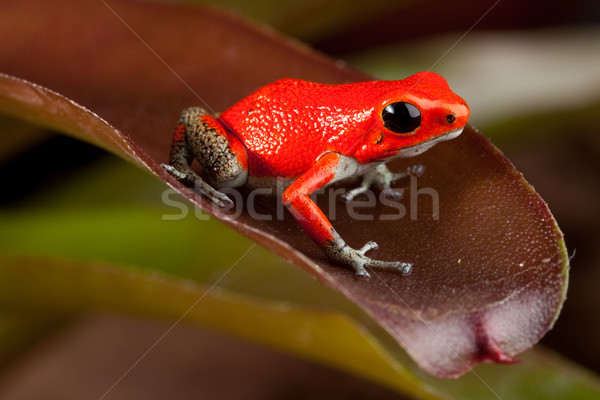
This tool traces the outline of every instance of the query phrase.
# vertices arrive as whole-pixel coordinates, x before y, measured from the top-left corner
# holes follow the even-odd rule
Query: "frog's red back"
[[[399,81],[372,81],[333,85],[322,84],[292,79],[283,79],[261,88],[224,112],[219,118],[244,144],[248,154],[249,172],[252,176],[265,177],[280,176],[290,178],[298,176],[308,170],[322,154],[332,151],[351,156],[362,146],[366,135],[374,129],[379,129],[380,119],[372,117],[393,99],[404,96],[410,92],[411,97],[441,99],[449,93],[463,101],[450,91],[446,82],[441,76],[431,73],[421,73]]]
[[[250,173],[255,176],[271,176],[294,177],[304,172],[326,151],[343,151],[342,148],[349,148],[356,144],[360,134],[369,122],[373,108],[372,102],[377,82],[367,82],[344,85],[325,85],[300,80],[284,79],[263,87],[223,113],[220,118],[245,144],[248,154]]]

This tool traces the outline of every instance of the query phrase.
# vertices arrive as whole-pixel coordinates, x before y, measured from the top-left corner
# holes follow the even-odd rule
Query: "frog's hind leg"
[[[228,133],[224,127],[216,119],[201,108],[193,107],[185,110],[181,113],[179,121],[174,133],[169,164],[164,166],[167,170],[179,180],[194,185],[195,189],[221,207],[232,207],[234,203],[225,195],[214,188],[235,187],[243,185],[247,179],[247,158],[245,150],[241,142],[235,135]],[[191,167],[194,157],[198,160],[207,175],[212,186],[195,173]]]

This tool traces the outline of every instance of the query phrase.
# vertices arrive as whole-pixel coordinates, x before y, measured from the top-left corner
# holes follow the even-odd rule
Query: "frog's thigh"
[[[210,178],[213,185],[219,188],[240,186],[246,183],[248,175],[247,155],[244,146],[236,136],[227,132],[225,128],[212,116],[205,114],[195,115],[196,123],[187,125],[192,128],[187,132],[187,141],[194,155]]]

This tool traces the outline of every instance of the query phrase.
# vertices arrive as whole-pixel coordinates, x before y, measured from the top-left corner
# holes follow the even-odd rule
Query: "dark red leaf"
[[[351,246],[359,246],[372,239],[381,246],[374,256],[381,259],[414,262],[414,273],[407,277],[391,272],[374,271],[370,280],[357,279],[351,271],[332,264],[286,213],[284,220],[264,221],[252,219],[246,211],[236,220],[217,210],[214,214],[228,225],[289,260],[353,300],[390,332],[423,369],[439,376],[456,376],[480,361],[512,362],[511,356],[535,344],[554,323],[565,296],[568,262],[561,234],[544,202],[507,160],[488,140],[470,127],[458,139],[438,145],[420,157],[392,163],[392,170],[419,162],[426,166],[425,176],[405,196],[406,215],[401,219],[385,221],[378,217],[400,211],[378,204],[373,222],[351,218],[344,203],[337,203],[334,225]],[[211,9],[124,1],[47,1],[4,2],[0,20],[0,71],[47,87],[87,107],[111,125],[64,98],[41,87],[6,76],[0,76],[0,110],[61,129],[116,152],[145,167],[204,209],[212,210],[209,204],[175,181],[159,165],[167,160],[172,129],[181,108],[192,105],[207,105],[220,112],[260,86],[279,78],[290,77],[332,83],[369,79],[362,73],[348,69],[298,44],[232,16]],[[276,214],[276,199],[266,199],[257,205],[260,212]],[[432,214],[431,188],[439,195],[439,214]],[[328,200],[321,195],[320,206],[327,211]]]

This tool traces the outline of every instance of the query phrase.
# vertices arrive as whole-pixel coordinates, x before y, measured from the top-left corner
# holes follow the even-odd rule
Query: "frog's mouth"
[[[440,142],[450,140],[455,138],[459,136],[462,132],[464,128],[461,128],[436,137],[428,141],[415,145],[409,147],[403,148],[398,151],[394,157],[398,157],[403,158],[412,157],[420,154],[426,151],[432,147],[436,144]]]

